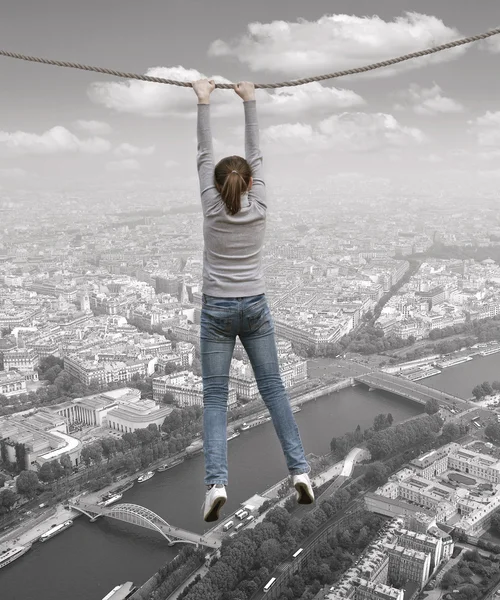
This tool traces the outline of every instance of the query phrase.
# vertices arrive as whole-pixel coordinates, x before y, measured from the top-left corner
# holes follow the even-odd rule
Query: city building
[[[202,378],[194,375],[191,371],[183,371],[153,379],[153,398],[158,401],[162,401],[166,393],[172,394],[175,404],[180,407],[191,406],[203,406],[203,387]],[[228,409],[237,403],[236,391],[233,387],[229,387],[228,394]]]
[[[98,427],[104,427],[125,433],[148,427],[151,423],[160,427],[173,409],[171,406],[163,406],[151,400],[141,398],[140,391],[134,388],[124,388],[100,393],[66,402],[49,408],[55,413],[62,416],[71,424],[83,424]]]
[[[18,462],[19,447],[24,448],[24,464],[20,467],[26,470],[38,470],[45,463],[68,456],[73,466],[79,465],[82,446],[80,441],[68,434],[66,419],[48,409],[39,409],[33,414],[26,416],[11,415],[0,418],[0,440],[4,445],[9,462],[14,463]]]
[[[26,377],[23,375],[15,371],[0,371],[0,395],[6,396],[7,398],[27,393],[26,382]]]

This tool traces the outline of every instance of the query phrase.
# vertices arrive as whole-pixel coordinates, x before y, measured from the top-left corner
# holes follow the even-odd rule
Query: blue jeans
[[[220,484],[228,485],[227,450],[227,412],[229,373],[236,337],[239,337],[249,357],[260,393],[269,412],[284,454],[290,475],[308,473],[310,469],[306,459],[298,429],[280,373],[274,331],[274,326],[265,295],[237,298],[216,298],[203,294],[200,341],[204,404],[204,433],[205,485]]]

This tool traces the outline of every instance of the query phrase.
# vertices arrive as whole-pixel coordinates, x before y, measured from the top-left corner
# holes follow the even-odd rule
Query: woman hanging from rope
[[[198,152],[197,159],[204,224],[203,289],[200,342],[204,401],[204,443],[206,496],[204,506],[204,521],[218,521],[220,510],[227,500],[226,488],[228,481],[227,452],[227,412],[229,373],[236,337],[240,338],[250,360],[260,393],[269,411],[286,460],[299,503],[310,504],[315,500],[308,474],[309,470],[296,422],[280,375],[273,323],[266,298],[262,259],[267,207],[265,185],[263,179],[254,83],[245,82],[234,85],[235,92],[244,102],[246,160],[238,156],[226,157],[214,165],[210,119],[210,96],[215,87],[214,81],[200,80],[192,85],[198,99]]]

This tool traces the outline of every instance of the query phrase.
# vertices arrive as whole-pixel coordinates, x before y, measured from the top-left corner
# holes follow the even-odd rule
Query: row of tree
[[[380,431],[391,426],[393,422],[393,418],[391,413],[377,415],[374,419],[372,428],[366,428],[363,433],[359,424],[353,432],[348,432],[341,436],[332,438],[330,445],[331,452],[339,458],[344,458],[352,448],[363,443],[373,435],[375,431]]]
[[[288,511],[280,507],[272,509],[263,521],[253,529],[245,530],[233,539],[228,538],[223,541],[220,558],[211,568],[207,575],[187,593],[184,600],[246,600],[267,582],[275,568],[339,511],[351,501],[351,495],[343,489],[334,498],[327,500],[300,520],[292,517]],[[289,583],[288,589],[282,593],[285,598],[313,598],[322,585],[334,583],[352,563],[354,559],[372,540],[381,526],[382,518],[369,513],[359,514],[359,519],[347,526],[340,526],[329,538],[314,549],[314,554],[301,571]],[[157,595],[150,598],[164,598],[164,595]]]
[[[500,381],[494,381],[490,384],[487,380],[481,384],[476,385],[472,390],[473,396],[478,400],[486,396],[490,396],[496,392],[500,392]]]
[[[62,481],[67,487],[80,485],[92,491],[97,490],[111,483],[113,474],[122,471],[132,474],[162,458],[168,458],[183,451],[201,431],[202,427],[201,417],[202,411],[201,407],[187,407],[181,410],[176,408],[165,420],[160,431],[154,423],[143,429],[139,429],[131,433],[126,433],[119,439],[110,436],[102,438],[84,447],[81,452],[81,460],[86,469],[74,475],[69,456],[43,464],[38,472],[22,470],[16,480],[17,491],[28,500],[47,489],[44,485],[55,485]],[[0,475],[0,488],[5,484],[5,477]]]
[[[440,340],[439,342],[427,344],[406,352],[404,356],[404,360],[415,360],[435,353],[444,355],[454,352],[463,348],[470,348],[478,343],[485,343],[493,341],[500,341],[500,314],[496,316],[478,320],[468,321],[463,324],[458,324],[438,330],[431,330],[430,335],[430,340]],[[445,339],[446,337],[455,336],[462,333],[465,335],[452,339]]]

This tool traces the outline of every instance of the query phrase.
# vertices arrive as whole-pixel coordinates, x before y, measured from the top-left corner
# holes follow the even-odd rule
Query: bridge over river
[[[168,542],[170,546],[179,543],[190,543],[196,545],[200,545],[216,549],[221,547],[221,539],[216,535],[212,533],[208,533],[201,536],[198,534],[172,526],[161,517],[152,511],[142,506],[131,504],[120,504],[113,506],[105,507],[90,503],[81,501],[68,504],[70,508],[87,515],[93,522],[99,517],[108,517],[149,529],[159,532]]]
[[[435,399],[441,403],[451,406],[455,403],[459,407],[465,408],[469,401],[432,388],[420,383],[404,379],[400,377],[379,371],[373,371],[368,373],[354,376],[353,381],[358,383],[362,383],[373,389],[386,391],[407,398],[423,405],[430,399]]]

